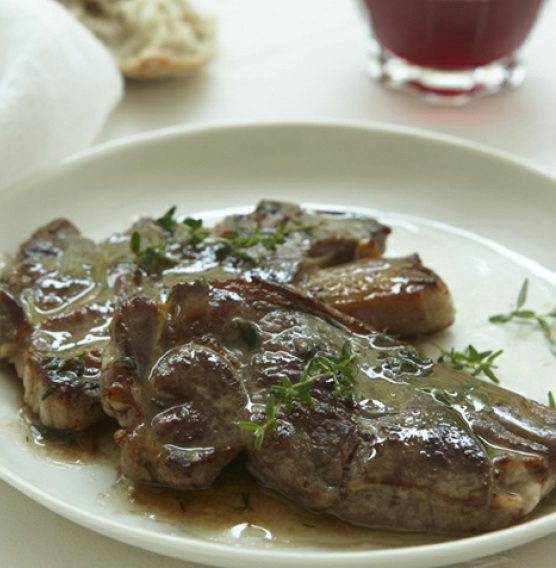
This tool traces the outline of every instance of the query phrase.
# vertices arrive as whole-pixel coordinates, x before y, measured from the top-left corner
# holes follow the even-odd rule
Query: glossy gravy
[[[114,467],[113,489],[99,498],[114,508],[149,519],[158,524],[166,523],[169,532],[226,544],[273,546],[361,549],[404,547],[442,542],[452,539],[436,535],[405,533],[367,529],[349,524],[328,515],[308,512],[274,491],[261,486],[246,470],[240,459],[231,465],[208,491],[184,491],[136,485],[118,474],[119,450],[112,437],[117,426],[109,420],[82,434],[65,436],[38,427],[34,416],[22,405],[20,416],[28,443],[45,458],[73,465],[92,463],[104,463]]]

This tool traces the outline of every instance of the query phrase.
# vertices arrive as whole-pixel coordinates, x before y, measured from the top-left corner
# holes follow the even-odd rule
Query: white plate
[[[0,191],[0,233],[3,250],[12,251],[35,227],[59,215],[71,218],[87,235],[100,239],[111,231],[125,228],[139,214],[159,215],[175,203],[182,214],[251,205],[263,197],[369,210],[395,229],[388,248],[391,255],[419,251],[423,259],[445,277],[453,291],[458,309],[458,323],[438,340],[461,349],[470,342],[484,349],[505,349],[498,369],[504,385],[545,402],[549,388],[556,391],[556,359],[550,355],[541,335],[514,325],[498,326],[487,323],[489,314],[509,310],[525,277],[530,279],[530,305],[542,312],[556,305],[556,262],[552,246],[556,239],[556,182],[548,176],[501,155],[455,141],[411,131],[337,124],[269,124],[173,130],[105,147],[70,161],[57,170]],[[413,538],[392,545],[391,539],[378,539],[352,550],[343,545],[296,542],[295,535],[289,542],[250,538],[224,538],[197,530],[189,532],[136,513],[111,496],[116,471],[110,464],[71,464],[39,454],[26,441],[18,416],[20,400],[16,383],[5,380],[0,383],[0,477],[36,501],[83,526],[141,548],[190,561],[228,567],[331,566],[437,566],[496,553],[556,531],[556,505],[553,499],[532,519],[516,527],[470,538],[436,543]]]

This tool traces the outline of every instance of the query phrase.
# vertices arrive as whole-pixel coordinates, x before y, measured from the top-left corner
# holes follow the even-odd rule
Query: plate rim
[[[455,135],[442,133],[425,128],[394,124],[374,120],[364,121],[360,119],[324,119],[317,120],[217,120],[206,123],[178,124],[126,135],[99,143],[71,155],[54,164],[0,187],[0,193],[17,191],[23,186],[32,185],[72,167],[79,166],[93,160],[138,146],[145,146],[165,140],[187,138],[220,131],[240,131],[269,129],[276,130],[303,129],[354,130],[352,131],[392,135],[402,138],[421,139],[430,143],[447,146],[516,166],[531,174],[539,176],[556,185],[556,173],[543,166],[534,163],[513,153]]]
[[[0,188],[0,199],[7,193],[18,191],[25,186],[39,184],[53,175],[95,160],[102,160],[107,156],[111,159],[116,153],[175,139],[190,138],[200,134],[215,134],[222,130],[241,131],[267,129],[325,129],[355,130],[380,136],[386,134],[448,146],[519,167],[528,173],[544,178],[556,187],[556,175],[512,154],[494,149],[487,146],[455,137],[417,128],[359,121],[334,120],[330,121],[268,121],[244,122],[226,121],[207,124],[179,125],[132,135],[103,143],[67,158],[57,165]],[[237,555],[250,563],[263,562],[269,564],[291,560],[301,561],[308,566],[335,566],[339,560],[349,562],[354,566],[377,562],[382,566],[393,565],[398,562],[411,559],[413,566],[435,566],[449,562],[447,552],[451,556],[465,550],[465,559],[470,560],[511,548],[554,532],[556,528],[546,526],[555,514],[549,515],[498,531],[435,544],[428,544],[383,550],[351,551],[322,551],[274,548],[268,549],[238,548],[232,545],[185,537],[188,547],[195,549],[190,557],[194,561],[209,562],[222,566],[233,565],[219,562],[210,556]],[[157,533],[142,528],[126,526],[112,519],[97,519],[97,515],[85,514],[74,505],[69,505],[60,498],[50,495],[34,485],[14,475],[0,462],[0,477],[31,499],[40,498],[40,502],[56,513],[82,526],[119,541],[141,548],[145,548],[139,540],[143,537],[147,540],[153,539],[163,544],[147,548],[164,555],[184,545],[184,537]],[[118,535],[105,534],[106,526],[112,526]],[[468,554],[469,540],[476,544],[474,553]],[[433,559],[424,560],[426,556],[433,554]],[[536,532],[530,539],[530,531]]]

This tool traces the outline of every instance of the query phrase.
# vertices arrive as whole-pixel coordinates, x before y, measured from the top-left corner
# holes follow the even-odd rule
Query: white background
[[[152,83],[129,83],[124,101],[112,116],[100,138],[99,143],[167,126],[221,122],[352,120],[370,124],[378,122],[422,128],[463,138],[512,154],[556,175],[556,5],[550,0],[526,52],[528,74],[524,85],[515,91],[479,100],[468,106],[457,108],[433,107],[404,94],[389,91],[372,82],[365,73],[366,29],[355,2],[348,0],[197,0],[197,6],[204,11],[212,10],[218,20],[218,55],[201,74],[183,80]],[[125,546],[76,526],[39,506],[0,481],[0,497],[2,516],[9,512],[9,524],[4,517],[0,534],[0,566],[8,568],[57,567],[72,564],[81,568],[120,567],[189,568],[189,564],[161,557]],[[472,566],[553,568],[556,555],[556,537],[550,537]]]

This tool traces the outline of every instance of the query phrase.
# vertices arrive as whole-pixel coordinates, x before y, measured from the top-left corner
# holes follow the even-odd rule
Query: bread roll
[[[187,0],[58,0],[65,6],[109,48],[124,76],[132,78],[149,79],[170,77],[188,74],[196,70],[210,60],[214,52],[214,19],[199,15],[189,4]]]

